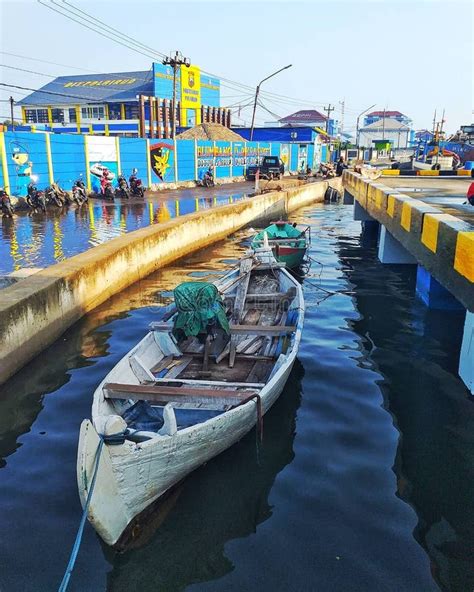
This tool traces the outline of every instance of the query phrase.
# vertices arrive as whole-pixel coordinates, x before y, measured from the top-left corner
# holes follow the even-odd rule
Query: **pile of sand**
[[[218,123],[203,123],[187,130],[184,132],[176,136],[176,139],[192,139],[201,140],[241,142],[246,140],[230,129]]]

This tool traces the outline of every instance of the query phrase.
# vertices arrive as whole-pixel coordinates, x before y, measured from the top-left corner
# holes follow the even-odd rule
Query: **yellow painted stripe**
[[[9,176],[7,160],[5,142],[5,136],[4,132],[0,132],[0,150],[1,160],[3,175],[3,182],[4,188],[7,193],[10,193],[10,189]]]
[[[457,175],[460,176],[471,176],[471,170],[462,169],[458,169],[457,171]]]
[[[394,217],[395,207],[395,199],[393,196],[389,196],[388,198],[387,211],[388,215],[393,218]]]
[[[425,214],[423,218],[423,224],[421,240],[423,244],[433,252],[436,253],[437,247],[437,242],[439,226],[439,219],[435,216],[429,214]]]
[[[382,171],[382,175],[385,176],[396,176],[400,175],[400,170],[398,169],[383,169]]]
[[[88,191],[91,191],[91,185],[90,166],[89,159],[88,142],[88,138],[89,138],[87,135],[83,136],[84,140],[84,149],[86,165],[86,186]]]
[[[474,282],[474,232],[464,231],[466,232],[459,232],[457,238],[454,265],[454,269],[469,280],[470,282]]]
[[[47,162],[48,166],[49,182],[50,184],[54,182],[53,162],[52,160],[51,147],[50,134],[46,132],[45,136],[46,142],[46,146]]]
[[[116,154],[118,175],[122,175],[121,166],[121,161],[120,148],[119,137],[117,136],[116,135],[115,140]]]
[[[401,226],[408,232],[410,232],[411,226],[411,213],[412,209],[410,204],[408,202],[404,202],[402,207],[401,222]]]
[[[375,196],[375,200],[376,206],[377,208],[381,209],[382,207],[383,192],[377,192]]]
[[[147,164],[147,173],[148,187],[151,191],[152,180],[151,171],[151,164],[150,147],[150,143],[149,139],[146,139],[146,144]]]
[[[419,170],[417,174],[420,176],[439,176],[439,171],[437,170]]]

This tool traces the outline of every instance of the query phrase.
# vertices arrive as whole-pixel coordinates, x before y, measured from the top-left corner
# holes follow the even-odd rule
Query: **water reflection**
[[[225,554],[225,544],[231,540],[248,536],[256,531],[259,525],[272,515],[272,507],[267,500],[277,474],[294,459],[293,444],[295,433],[296,415],[301,399],[301,383],[304,373],[302,365],[297,361],[284,391],[272,409],[265,417],[264,429],[265,433],[264,444],[258,447],[254,430],[239,443],[194,473],[185,482],[169,514],[160,525],[161,517],[156,517],[159,528],[145,547],[120,555],[111,555],[110,549],[105,550],[114,568],[108,576],[107,592],[124,592],[129,590],[154,591],[158,590],[175,591],[185,590],[189,585],[220,578],[235,569],[232,562]]]
[[[457,592],[474,590],[474,424],[474,408],[464,386],[457,375],[460,342],[464,318],[464,313],[428,310],[415,296],[415,271],[409,266],[382,266],[374,261],[376,237],[364,236],[363,245],[373,257],[361,257],[360,248],[355,248],[341,238],[338,242],[338,249],[348,280],[354,285],[355,303],[361,318],[349,322],[350,327],[363,339],[363,359],[385,377],[381,386],[387,409],[393,416],[401,436],[393,469],[397,477],[397,495],[416,510],[419,521],[413,535],[430,557],[432,575],[443,590]]]
[[[75,206],[61,209],[48,209],[47,214],[26,211],[18,212],[13,219],[2,218],[2,231],[0,237],[0,275],[24,267],[44,267],[86,250],[123,234],[151,224],[164,223],[175,217],[204,210],[210,207],[227,204],[239,199],[245,199],[249,186],[244,184],[240,190],[230,192],[226,187],[212,189],[204,194],[195,189],[172,192],[142,201],[125,201],[117,200],[113,203],[90,199],[89,203],[79,208]]]

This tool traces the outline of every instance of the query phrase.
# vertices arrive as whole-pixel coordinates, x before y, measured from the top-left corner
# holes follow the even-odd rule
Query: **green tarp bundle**
[[[217,288],[214,284],[203,282],[185,282],[174,288],[174,298],[178,313],[175,320],[174,327],[175,331],[180,329],[184,332],[186,336],[195,336],[201,333],[207,333],[208,324],[212,324],[216,322],[223,328],[226,333],[230,332],[229,325],[222,300]]]

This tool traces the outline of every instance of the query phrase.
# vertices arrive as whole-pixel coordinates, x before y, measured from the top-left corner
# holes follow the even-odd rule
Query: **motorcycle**
[[[134,172],[129,178],[129,183],[131,194],[138,197],[143,198],[145,193],[145,188],[143,187],[142,180],[136,177],[136,173]]]
[[[198,181],[198,185],[209,188],[215,186],[214,177],[213,173],[209,168],[204,174],[201,180]]]
[[[334,178],[336,175],[333,165],[329,163],[325,164],[326,163],[320,163],[319,169],[318,171],[318,175],[322,177],[323,179]]]
[[[74,182],[72,189],[72,198],[75,203],[79,206],[88,201],[88,197],[85,184],[83,183],[82,176]]]
[[[115,191],[115,196],[118,197],[122,197],[128,199],[130,198],[130,189],[126,179],[124,175],[123,174],[118,177],[118,186]]]
[[[50,186],[45,189],[45,195],[46,203],[59,207],[63,207],[65,204],[64,192],[54,181]]]
[[[46,210],[46,200],[44,191],[38,190],[34,181],[32,181],[28,184],[26,201],[30,208],[35,209],[41,209],[45,214]]]
[[[11,203],[10,197],[7,192],[3,189],[0,189],[0,208],[4,216],[11,217],[13,217],[14,212],[13,207]]]
[[[101,179],[100,181],[101,187],[101,195],[107,199],[113,200],[115,196],[115,193],[113,189],[111,181],[108,179],[107,174],[104,174]]]

